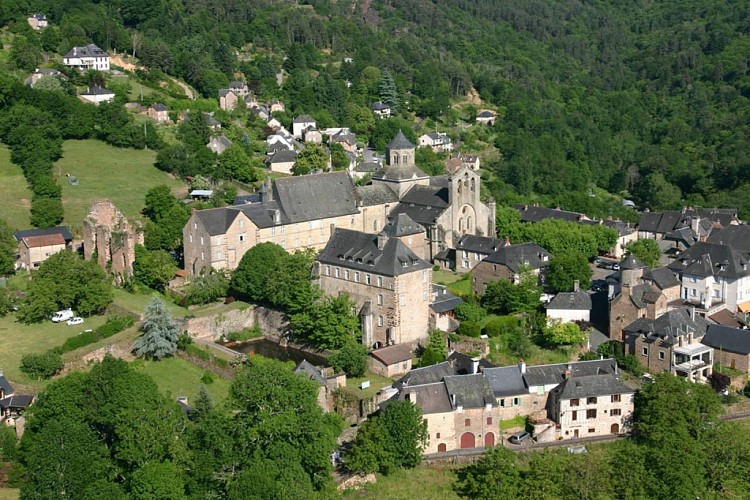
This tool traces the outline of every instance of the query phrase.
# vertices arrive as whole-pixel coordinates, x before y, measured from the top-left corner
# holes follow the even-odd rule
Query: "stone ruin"
[[[92,204],[83,223],[83,239],[84,259],[89,260],[96,254],[97,262],[101,269],[114,276],[117,282],[122,282],[124,278],[132,276],[135,257],[135,245],[144,243],[143,231],[138,221],[131,225],[117,207],[110,200],[100,200]]]

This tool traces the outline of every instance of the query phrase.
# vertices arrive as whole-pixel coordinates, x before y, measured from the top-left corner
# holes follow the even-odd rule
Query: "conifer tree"
[[[173,355],[177,349],[179,327],[166,308],[164,302],[155,296],[147,305],[144,312],[144,321],[140,328],[142,335],[134,342],[133,351],[136,355],[149,357],[158,360],[164,357]]]
[[[398,110],[399,104],[399,100],[398,93],[395,81],[390,71],[386,69],[382,72],[379,89],[380,97],[381,101],[391,107],[392,114]]]

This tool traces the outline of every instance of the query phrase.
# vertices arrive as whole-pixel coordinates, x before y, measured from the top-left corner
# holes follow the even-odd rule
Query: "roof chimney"
[[[383,250],[388,240],[388,236],[383,232],[382,232],[377,235],[377,246],[379,250]]]
[[[451,400],[451,404],[453,408],[456,408],[456,396],[455,394],[451,394],[450,396]]]
[[[522,375],[526,373],[526,364],[524,360],[522,359],[521,358],[518,362],[518,367]]]
[[[504,247],[507,247],[511,245],[511,243],[509,237],[506,236],[505,240],[503,244]]]
[[[566,369],[564,373],[564,379],[567,380],[571,378],[571,374],[572,374],[570,369]]]
[[[573,287],[573,292],[578,292],[580,287],[580,283],[579,280],[574,280]]]
[[[475,374],[479,373],[479,359],[480,358],[476,357],[471,359],[471,374]]]

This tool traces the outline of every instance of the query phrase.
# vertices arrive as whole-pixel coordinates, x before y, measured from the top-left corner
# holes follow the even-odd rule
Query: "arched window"
[[[461,218],[459,218],[459,222],[458,226],[460,232],[461,231],[463,230],[463,219]]]
[[[474,192],[475,190],[475,180],[473,177],[471,180],[471,191]]]
[[[376,218],[373,222],[373,231],[378,231],[378,221]]]
[[[398,153],[394,153],[393,156],[393,163],[394,165],[398,165],[399,161],[399,157]]]
[[[468,232],[472,231],[472,229],[473,221],[471,216],[470,215],[467,219],[467,226],[466,228]]]

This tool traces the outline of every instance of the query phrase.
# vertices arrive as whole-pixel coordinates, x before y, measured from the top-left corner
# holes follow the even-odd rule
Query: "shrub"
[[[200,380],[204,384],[209,385],[207,384],[212,384],[214,381],[214,376],[211,372],[207,371],[205,371]]]
[[[58,354],[69,352],[112,336],[130,327],[134,324],[134,319],[130,316],[111,316],[105,324],[94,330],[89,331],[85,331],[77,335],[68,338],[60,348],[54,348]]]
[[[262,333],[259,327],[256,325],[252,328],[248,329],[244,329],[240,331],[235,332],[231,332],[225,336],[228,342],[240,342],[248,340],[262,336]]]
[[[471,321],[464,321],[459,325],[458,333],[465,336],[478,338],[481,334],[481,324]]]
[[[363,375],[367,366],[367,362],[368,352],[367,348],[360,344],[353,341],[346,344],[337,352],[330,356],[329,361],[336,371],[344,371],[349,377],[359,377]]]
[[[187,347],[193,343],[192,338],[187,332],[183,332],[183,333],[179,335],[177,345],[179,350],[187,351]]]
[[[191,343],[185,347],[185,352],[190,355],[197,357],[197,358],[205,361],[209,361],[210,357],[209,353],[195,345]]]
[[[466,301],[455,308],[455,312],[456,316],[459,321],[469,321],[478,323],[487,316],[487,311],[476,302]]]
[[[22,357],[21,361],[20,370],[29,376],[38,379],[48,379],[60,372],[63,367],[63,362],[60,354],[50,351],[43,354],[27,354]]]
[[[14,428],[5,426],[0,426],[0,460],[8,461],[12,461],[16,458],[18,450],[17,447],[17,443],[16,432]]]

